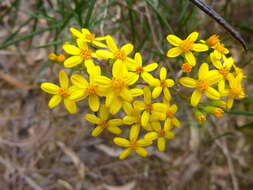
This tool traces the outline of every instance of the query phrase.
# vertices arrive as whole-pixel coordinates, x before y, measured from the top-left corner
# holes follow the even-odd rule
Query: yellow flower
[[[137,136],[133,133],[129,133],[129,140],[128,140],[124,138],[119,137],[115,137],[113,140],[115,144],[119,146],[127,148],[119,155],[119,159],[123,160],[124,159],[133,151],[134,151],[141,156],[144,157],[148,156],[148,153],[144,147],[149,146],[152,144],[152,141],[148,140],[142,139],[137,140],[138,136]]]
[[[57,55],[55,53],[51,53],[48,55],[48,59],[51,61],[57,61]]]
[[[212,54],[211,52],[210,57],[211,61],[213,65],[217,68],[222,77],[222,78],[218,83],[218,88],[220,92],[224,90],[225,86],[225,80],[229,77],[227,76],[231,75],[230,71],[232,66],[234,63],[234,61],[232,57],[228,58],[227,59],[224,55],[223,60],[223,64],[222,64],[220,59],[216,59],[216,57],[213,52]]]
[[[69,54],[72,55],[64,61],[64,67],[69,68],[71,68],[80,64],[83,62],[86,67],[89,65],[93,64],[93,62],[92,57],[96,57],[95,52],[94,54],[88,46],[86,42],[81,39],[77,39],[77,43],[78,47],[68,43],[65,43],[63,46],[64,51]]]
[[[166,117],[165,120],[164,128],[167,130],[170,130],[173,126],[180,127],[181,123],[180,122],[175,116],[175,114],[178,110],[178,108],[176,104],[171,105],[171,107],[168,103],[167,106],[165,110]]]
[[[172,48],[167,52],[167,56],[170,57],[176,57],[182,54],[184,55],[187,62],[194,66],[196,63],[196,61],[192,51],[201,52],[206,51],[208,50],[208,46],[204,44],[199,43],[195,43],[196,39],[197,40],[199,33],[197,32],[192,32],[185,40],[181,40],[181,39],[174,35],[169,35],[167,36],[167,40],[168,42],[177,47]]]
[[[155,70],[158,66],[158,64],[156,63],[152,63],[148,65],[144,66],[142,64],[142,57],[140,53],[136,53],[134,59],[135,63],[127,63],[126,65],[129,71],[131,71],[137,76],[136,79],[137,80],[138,80],[140,75],[141,77],[145,82],[149,82],[151,77],[151,81],[153,77],[152,76],[149,72],[151,72]]]
[[[195,88],[195,89],[191,97],[191,105],[193,106],[197,106],[201,99],[203,93],[205,93],[207,97],[212,98],[210,99],[218,100],[220,97],[220,95],[218,91],[211,87],[211,85],[213,85],[220,81],[221,80],[221,76],[219,72],[216,70],[210,70],[209,72],[209,67],[207,63],[203,63],[200,67],[198,74],[198,79],[196,80],[192,78],[186,77],[184,77],[180,78],[179,82],[184,86],[190,88]]]
[[[206,43],[207,43],[209,47],[213,47],[219,43],[220,43],[219,35],[214,34],[210,36],[206,41]]]
[[[73,91],[70,97],[70,99],[75,101],[79,101],[87,97],[88,95],[88,103],[91,110],[95,112],[98,111],[100,104],[99,100],[99,96],[103,96],[105,94],[105,90],[98,85],[94,82],[95,77],[97,77],[101,75],[100,67],[96,66],[95,65],[94,69],[90,71],[90,78],[89,82],[82,76],[77,74],[73,74],[71,77],[71,81],[74,86],[76,87]]]
[[[166,147],[166,139],[173,139],[175,134],[169,130],[166,130],[164,125],[163,129],[159,121],[157,122],[153,122],[152,124],[152,128],[155,130],[151,132],[148,132],[144,137],[144,139],[152,141],[157,139],[157,147],[159,151],[164,152]]]
[[[229,53],[229,50],[223,46],[225,45],[221,43],[217,43],[213,48],[214,48],[214,55],[218,58],[220,58]]]
[[[99,112],[99,117],[98,117],[95,115],[91,114],[87,114],[85,115],[85,119],[91,123],[93,123],[97,125],[95,129],[94,128],[91,135],[95,137],[101,134],[105,129],[114,134],[117,135],[121,134],[122,130],[118,127],[123,124],[122,120],[120,119],[109,119],[109,112],[108,108],[104,105],[101,105]]]
[[[148,125],[151,120],[151,115],[152,117],[152,121],[155,120],[163,120],[165,119],[165,115],[164,110],[166,109],[166,105],[162,103],[152,103],[151,91],[150,91],[149,87],[144,87],[143,94],[144,92],[144,102],[138,101],[136,101],[133,103],[135,107],[136,107],[141,110],[143,110],[143,112],[141,116],[141,123],[144,128]]]
[[[134,60],[128,57],[128,56],[132,51],[134,46],[133,45],[129,43],[124,45],[120,48],[118,48],[115,42],[111,36],[107,36],[106,40],[107,46],[109,50],[97,50],[96,53],[97,57],[101,59],[114,59],[116,60],[115,63],[118,62],[121,64],[125,65],[128,63],[134,63]]]
[[[86,42],[93,44],[98,47],[104,48],[108,47],[106,45],[100,42],[101,41],[106,39],[106,37],[95,37],[95,34],[90,32],[87,28],[82,28],[81,32],[78,30],[72,27],[71,26],[70,31],[72,34],[74,36],[81,39]]]
[[[76,113],[77,109],[75,101],[74,101],[69,98],[72,92],[72,90],[73,89],[69,88],[69,80],[67,75],[64,70],[61,70],[59,73],[59,78],[60,86],[58,86],[52,83],[46,82],[42,83],[41,85],[41,89],[46,92],[53,95],[48,104],[49,108],[53,108],[55,107],[60,103],[62,99],[64,100],[64,104],[68,112],[72,114],[75,113]]]
[[[116,62],[113,64],[112,73],[112,79],[107,78],[109,77],[101,76],[94,78],[95,83],[102,87],[102,88],[106,89],[106,106],[110,108],[110,112],[115,115],[121,108],[124,101],[130,102],[132,101],[134,96],[139,96],[143,93],[141,89],[136,88],[128,90],[128,86],[133,85],[136,81],[136,76],[132,73],[128,72],[126,67],[122,67],[120,62]]]
[[[155,88],[154,89],[152,92],[152,98],[154,98],[154,99],[159,97],[162,91],[164,95],[164,97],[165,99],[169,101],[171,99],[171,95],[169,89],[167,89],[175,85],[174,80],[170,79],[166,79],[167,75],[167,69],[164,67],[163,66],[160,70],[160,80],[156,80],[158,81],[154,83]]]
[[[241,85],[242,79],[239,77],[235,77],[232,75],[230,75],[228,79],[229,83],[229,87],[230,87],[229,89],[225,90],[222,92],[222,96],[228,96],[227,104],[227,108],[230,109],[232,108],[233,104],[235,98],[243,98],[245,97],[245,93],[244,90]]]

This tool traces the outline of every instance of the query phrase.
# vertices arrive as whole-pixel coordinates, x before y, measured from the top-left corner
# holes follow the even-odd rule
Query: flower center
[[[87,39],[91,41],[93,41],[95,39],[95,35],[91,33],[90,34],[86,34],[85,37]]]
[[[137,142],[135,141],[130,141],[129,148],[132,149],[136,149],[138,146]]]
[[[120,78],[115,78],[113,77],[111,84],[113,91],[118,92],[120,92],[125,86],[125,85],[124,81]]]
[[[184,73],[186,73],[191,72],[192,68],[192,66],[188,63],[184,63],[181,68]]]
[[[124,51],[122,50],[117,50],[114,54],[114,56],[116,59],[125,60],[127,56],[126,55]]]
[[[90,95],[96,95],[96,85],[90,84],[89,83],[86,89],[87,94]]]
[[[230,69],[225,66],[224,66],[220,68],[219,71],[220,74],[223,75],[224,78],[228,75],[229,71],[229,70]]]
[[[108,122],[106,120],[102,120],[104,121],[101,121],[100,126],[105,129],[106,128],[108,127]]]
[[[213,114],[217,117],[222,117],[224,115],[224,111],[223,110],[219,108],[215,108],[213,111]]]
[[[204,79],[199,79],[201,80],[198,80],[196,84],[196,88],[200,91],[202,91],[202,92],[207,90],[209,86],[208,81]]]
[[[60,88],[58,92],[58,94],[64,98],[67,98],[70,94],[69,90],[68,89]]]
[[[219,41],[219,36],[215,34],[211,36],[207,39],[207,44],[211,47],[217,45],[215,44],[219,43],[220,39]]]
[[[240,96],[242,92],[242,89],[240,88],[233,88],[229,90],[230,95],[236,97]]]
[[[149,112],[150,112],[154,109],[153,108],[152,104],[149,104],[145,105],[145,110]]]
[[[174,117],[174,113],[172,111],[168,110],[166,113],[166,116],[169,118],[173,118]]]
[[[165,135],[165,131],[163,130],[159,130],[158,133],[158,137],[164,137]]]
[[[160,86],[164,88],[167,87],[167,83],[166,80],[161,80],[160,82]]]
[[[80,55],[83,59],[87,60],[91,58],[91,56],[92,52],[90,50],[86,49],[80,49]]]
[[[193,45],[193,42],[190,40],[182,40],[184,41],[180,44],[179,48],[180,47],[183,52],[188,52],[192,49]]]
[[[140,66],[136,68],[136,72],[139,74],[141,74],[144,70],[142,66]]]

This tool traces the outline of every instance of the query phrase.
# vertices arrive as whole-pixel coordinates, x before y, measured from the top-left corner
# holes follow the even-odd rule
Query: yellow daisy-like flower
[[[148,155],[148,153],[144,147],[149,146],[153,143],[153,142],[149,140],[141,139],[137,140],[138,136],[137,136],[133,133],[129,133],[129,140],[124,138],[119,137],[115,137],[113,140],[116,145],[127,148],[119,155],[119,159],[123,160],[124,159],[133,151],[134,151],[139,155],[143,157],[147,157]]]
[[[136,79],[137,80],[138,80],[140,75],[141,77],[144,81],[148,83],[149,81],[153,79],[152,75],[148,72],[151,72],[155,70],[158,66],[158,64],[156,63],[152,63],[148,65],[144,66],[142,64],[142,57],[140,53],[136,53],[134,58],[135,62],[134,64],[132,63],[127,63],[126,65],[129,71],[131,71],[137,76]]]
[[[166,117],[165,120],[164,128],[167,130],[170,130],[173,126],[180,127],[181,123],[180,122],[175,116],[175,114],[178,110],[178,108],[176,104],[171,105],[167,104],[167,106],[165,110]]]
[[[71,26],[70,31],[72,34],[74,36],[81,39],[86,42],[89,43],[93,44],[98,47],[104,48],[108,47],[106,45],[100,42],[101,41],[105,40],[107,38],[105,37],[95,37],[95,34],[90,32],[87,28],[82,28],[82,30],[80,31],[72,27]]]
[[[113,64],[112,73],[112,79],[107,78],[109,77],[101,76],[94,78],[95,83],[102,87],[102,88],[106,89],[106,106],[110,108],[110,112],[115,115],[121,108],[124,101],[131,102],[135,96],[139,96],[143,94],[143,90],[136,88],[128,90],[128,86],[133,85],[136,81],[136,76],[132,73],[128,72],[126,67],[122,67],[120,62],[116,62]]]
[[[66,42],[63,46],[64,51],[70,55],[72,55],[64,61],[64,67],[69,68],[71,68],[80,64],[84,62],[84,64],[87,68],[88,67],[93,64],[93,62],[92,57],[96,57],[96,54],[93,52],[91,50],[88,46],[88,44],[83,40],[79,38],[80,39],[77,39],[77,47],[71,44],[67,43]]]
[[[226,48],[225,47],[223,43],[218,43],[213,47],[214,49],[214,55],[218,58],[220,58],[229,53],[229,50]]]
[[[218,83],[218,88],[220,92],[224,90],[225,86],[225,80],[229,77],[227,76],[231,75],[230,71],[232,67],[232,66],[234,63],[234,61],[232,57],[228,58],[227,59],[224,55],[223,59],[223,63],[221,63],[221,60],[216,58],[216,57],[213,52],[212,54],[211,52],[210,57],[211,61],[213,65],[217,68],[222,77],[222,78]]]
[[[129,43],[124,45],[120,48],[119,49],[115,42],[111,36],[107,36],[106,40],[107,46],[109,50],[97,50],[96,53],[97,57],[101,59],[115,59],[115,63],[118,62],[121,64],[125,65],[128,63],[134,63],[134,60],[128,57],[128,56],[132,51],[134,47],[133,45]]]
[[[53,95],[48,104],[49,108],[53,108],[57,106],[62,100],[63,98],[64,104],[68,112],[72,114],[75,113],[76,113],[77,109],[75,101],[74,101],[70,99],[70,95],[72,94],[72,90],[73,89],[69,88],[69,80],[67,75],[64,70],[61,70],[59,73],[59,78],[60,86],[58,86],[52,83],[46,82],[42,83],[41,85],[41,89],[46,92]]]
[[[220,74],[217,70],[210,70],[209,72],[209,67],[207,63],[203,63],[200,67],[198,74],[198,79],[196,80],[192,78],[188,77],[184,77],[180,78],[179,82],[184,86],[190,88],[195,88],[195,89],[191,97],[191,105],[193,106],[197,106],[201,99],[203,93],[205,93],[207,97],[212,98],[210,99],[218,100],[220,97],[220,93],[215,89],[211,87],[213,85],[217,83],[221,80],[222,76]]]
[[[246,78],[246,76],[243,70],[243,69],[240,68],[234,64],[233,63],[233,67],[235,71],[233,72],[235,73],[233,73],[236,78],[238,77],[239,78],[242,80],[242,79]]]
[[[152,121],[157,120],[163,120],[165,119],[165,115],[164,110],[166,109],[166,105],[162,103],[152,103],[152,99],[151,92],[149,88],[150,87],[144,87],[143,94],[144,92],[144,102],[138,101],[136,101],[133,103],[135,107],[136,107],[141,110],[143,110],[143,112],[141,116],[141,123],[144,128],[148,125],[151,120],[151,115],[152,117]]]
[[[175,134],[169,130],[165,129],[165,125],[162,129],[160,122],[156,122],[152,123],[152,128],[155,130],[151,132],[148,132],[144,137],[144,139],[148,140],[153,141],[157,139],[157,147],[159,151],[164,152],[166,147],[166,139],[173,139]]]
[[[234,99],[239,98],[244,98],[245,96],[245,94],[244,90],[241,85],[242,81],[243,80],[239,77],[235,77],[232,75],[231,74],[228,78],[230,88],[225,90],[221,93],[223,97],[224,96],[228,96],[227,104],[227,108],[230,109],[232,108],[234,101]]]
[[[119,127],[119,126],[123,124],[123,121],[120,119],[109,119],[109,112],[108,108],[104,105],[101,105],[99,112],[99,117],[98,117],[95,115],[91,114],[87,114],[85,115],[85,119],[91,123],[93,123],[97,125],[95,129],[92,132],[92,136],[96,137],[97,136],[101,134],[105,129],[112,133],[116,135],[120,135],[122,131]]]
[[[160,70],[160,80],[157,80],[157,82],[154,82],[154,86],[155,86],[154,90],[152,92],[152,98],[154,98],[154,99],[159,97],[161,93],[162,91],[164,95],[164,97],[165,99],[169,101],[171,99],[171,95],[169,89],[167,88],[173,87],[175,83],[174,80],[170,79],[166,79],[167,75],[167,69],[164,67],[163,66]]]
[[[88,103],[91,110],[95,112],[98,111],[100,105],[99,98],[99,97],[104,96],[105,92],[105,89],[104,89],[94,82],[95,77],[97,77],[101,75],[100,67],[99,66],[95,66],[93,70],[89,71],[92,73],[90,73],[89,82],[82,76],[77,74],[73,74],[71,77],[71,81],[74,86],[76,87],[70,97],[70,99],[75,101],[79,101],[87,97],[88,95]]]
[[[184,55],[187,62],[194,66],[196,64],[196,60],[192,52],[192,51],[201,52],[206,51],[208,50],[208,46],[204,44],[199,43],[195,43],[195,42],[200,34],[197,32],[193,32],[184,40],[183,40],[174,35],[171,34],[167,36],[167,40],[168,42],[177,47],[172,48],[167,52],[167,56],[173,58],[171,57],[176,57],[182,54]]]

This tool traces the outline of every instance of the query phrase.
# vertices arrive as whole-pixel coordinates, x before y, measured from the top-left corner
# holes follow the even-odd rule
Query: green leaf
[[[252,116],[253,116],[253,112],[242,111],[236,110],[231,110],[229,111],[225,111],[226,113],[236,115]]]

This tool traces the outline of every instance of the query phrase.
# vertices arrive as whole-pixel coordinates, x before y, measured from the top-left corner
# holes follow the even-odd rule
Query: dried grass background
[[[92,0],[75,1],[65,0],[2,0],[0,4],[0,178],[0,190],[178,190],[253,190],[253,138],[252,123],[246,128],[242,130],[236,130],[235,126],[241,126],[252,121],[253,106],[252,101],[253,19],[253,0],[211,0],[205,1],[241,32],[247,43],[249,50],[246,54],[237,42],[216,23],[187,0],[125,0],[97,0],[92,8]],[[168,143],[167,151],[163,153],[158,152],[154,149],[149,149],[151,156],[145,159],[136,156],[132,156],[121,162],[117,157],[121,149],[112,144],[112,135],[104,134],[98,138],[92,138],[90,134],[92,126],[84,121],[83,114],[88,112],[87,104],[78,104],[80,110],[78,114],[70,115],[60,106],[53,110],[48,110],[47,103],[49,96],[38,88],[40,83],[44,81],[52,81],[57,82],[57,74],[61,66],[50,63],[47,58],[48,53],[55,51],[60,54],[62,42],[71,38],[68,29],[71,25],[79,28],[80,25],[87,26],[99,35],[110,34],[121,44],[128,42],[134,43],[137,50],[142,52],[146,62],[156,61],[169,68],[170,76],[176,78],[176,72],[180,67],[164,56],[166,51],[169,47],[165,40],[167,34],[173,32],[182,37],[195,30],[201,32],[201,37],[205,38],[214,33],[218,33],[231,50],[238,65],[243,67],[248,77],[245,82],[245,86],[248,97],[243,100],[236,102],[235,109],[247,112],[249,116],[228,114],[220,119],[211,118],[204,126],[200,126],[194,121],[191,111],[184,104],[180,105],[181,113],[178,118],[182,121],[182,127],[176,132],[176,138]],[[222,138],[209,140],[220,135],[227,135]],[[176,96],[174,102],[179,102]]]

